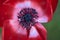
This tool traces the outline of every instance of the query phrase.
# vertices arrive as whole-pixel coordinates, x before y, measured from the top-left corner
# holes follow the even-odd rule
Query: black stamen
[[[26,8],[22,9],[18,15],[18,19],[20,19],[19,23],[25,28],[28,30],[28,28],[29,30],[34,23],[35,25],[35,21],[34,18],[38,17],[38,15],[36,14],[38,14],[35,9],[31,8]],[[21,16],[19,16],[20,13]],[[23,14],[22,15],[22,13],[23,13]]]

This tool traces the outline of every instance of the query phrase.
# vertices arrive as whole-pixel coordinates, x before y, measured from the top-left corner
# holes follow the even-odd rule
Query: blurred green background
[[[53,17],[53,19],[49,22],[43,25],[46,27],[46,28],[48,32],[48,40],[60,40],[60,0],[58,1],[58,5]]]
[[[53,16],[53,19],[51,20],[51,22],[47,23],[46,24],[43,24],[46,28],[48,32],[48,40],[60,40],[60,0],[59,0],[57,9],[56,9],[54,16]],[[2,31],[0,27],[0,36],[1,36]],[[1,37],[0,37],[1,38]],[[1,40],[1,39],[0,40]]]

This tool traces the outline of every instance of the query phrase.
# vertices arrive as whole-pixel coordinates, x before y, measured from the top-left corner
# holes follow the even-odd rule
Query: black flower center
[[[28,22],[30,22],[32,18],[32,16],[28,13],[23,16],[25,21]]]
[[[19,21],[18,19],[20,25],[21,24],[24,28],[29,29],[32,27],[30,26],[34,26],[32,25],[36,23],[35,20],[38,16],[37,17],[37,13],[35,9],[31,8],[25,8],[21,10],[19,14],[18,12],[18,17]]]

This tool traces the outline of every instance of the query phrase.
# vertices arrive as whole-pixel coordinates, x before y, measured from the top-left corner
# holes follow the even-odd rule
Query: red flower
[[[4,0],[2,1],[0,0],[0,26],[4,27],[2,29],[3,33],[2,31],[3,40],[46,40],[47,32],[46,30],[41,23],[45,23],[51,20],[53,15],[54,10],[55,11],[57,4],[57,0]]]

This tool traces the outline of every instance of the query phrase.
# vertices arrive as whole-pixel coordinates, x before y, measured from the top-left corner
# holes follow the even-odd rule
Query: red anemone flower
[[[0,25],[2,28],[2,40],[47,40],[47,32],[43,25],[40,23],[46,23],[50,21],[51,21],[53,14],[54,10],[55,11],[57,4],[58,1],[56,0],[0,0]]]

